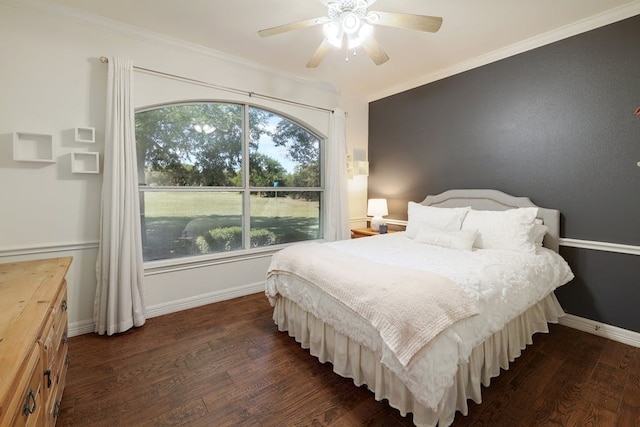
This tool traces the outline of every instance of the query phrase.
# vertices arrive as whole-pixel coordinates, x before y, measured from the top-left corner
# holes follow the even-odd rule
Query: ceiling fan
[[[309,68],[317,67],[328,52],[333,47],[354,50],[361,46],[377,66],[389,60],[389,56],[373,37],[373,25],[378,25],[429,32],[436,32],[440,29],[443,19],[439,17],[401,13],[383,12],[375,12],[366,10],[377,0],[329,0],[324,2],[327,6],[327,16],[309,19],[265,29],[258,31],[259,36],[266,37],[298,29],[319,25],[323,25],[324,39],[306,65]]]

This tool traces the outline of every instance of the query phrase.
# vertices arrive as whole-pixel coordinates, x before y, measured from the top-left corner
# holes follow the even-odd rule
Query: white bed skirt
[[[520,356],[523,349],[532,343],[532,335],[539,332],[548,332],[548,322],[555,323],[564,313],[553,292],[540,302],[510,322],[500,331],[496,332],[473,350],[468,363],[460,364],[454,382],[445,394],[435,411],[416,400],[408,389],[393,373],[380,363],[374,352],[334,330],[332,326],[324,323],[289,299],[279,296],[274,307],[273,318],[280,331],[286,331],[298,342],[322,363],[328,362],[332,363],[334,372],[344,377],[351,378],[358,387],[365,383],[379,401],[385,399],[404,416],[408,413],[412,413],[415,426],[448,426],[454,421],[456,410],[466,416],[468,412],[467,400],[470,399],[477,403],[481,403],[481,385],[489,386],[491,378],[498,376],[501,368],[507,370],[511,361]]]

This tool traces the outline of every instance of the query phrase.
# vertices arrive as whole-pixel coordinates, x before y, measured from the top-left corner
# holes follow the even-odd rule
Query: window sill
[[[240,250],[229,252],[181,258],[144,262],[144,275],[148,276],[186,270],[255,259],[269,257],[283,248],[303,242],[294,242],[296,243],[283,244],[259,248]],[[312,240],[316,242],[324,242],[324,240]]]

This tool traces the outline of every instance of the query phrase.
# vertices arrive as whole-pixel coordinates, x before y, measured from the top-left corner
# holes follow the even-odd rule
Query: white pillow
[[[414,240],[420,243],[424,243],[452,249],[465,250],[472,250],[473,244],[476,238],[477,232],[476,230],[445,230],[432,227],[422,223]]]
[[[536,221],[530,233],[530,237],[536,246],[543,246],[543,241],[545,236],[548,231],[548,227]]]
[[[533,237],[533,229],[539,208],[518,208],[501,211],[482,211],[472,210],[468,212],[462,225],[462,230],[477,230],[478,234],[473,247],[485,249],[503,249],[529,253],[535,253],[535,245]]]
[[[470,209],[469,207],[459,208],[443,208],[421,205],[414,202],[408,202],[408,220],[406,230],[406,235],[411,238],[415,238],[422,223],[432,227],[445,230],[460,230],[465,216]]]

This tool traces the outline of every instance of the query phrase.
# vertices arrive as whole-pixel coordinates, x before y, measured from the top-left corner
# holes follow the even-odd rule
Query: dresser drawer
[[[45,367],[50,367],[53,360],[55,359],[61,345],[65,344],[68,340],[67,333],[67,314],[66,311],[61,314],[58,320],[62,322],[55,328],[55,320],[48,324],[48,328],[45,328],[46,334],[43,338],[42,345],[43,345],[44,361]]]
[[[60,336],[67,331],[67,291],[66,280],[64,280],[59,292],[52,306],[53,326]]]
[[[7,425],[17,427],[42,425],[42,415],[44,403],[42,385],[42,362],[39,354],[39,350],[36,346],[28,361],[24,366],[24,375],[22,378],[27,380],[25,385],[23,380],[19,387],[20,392],[15,394],[9,405],[7,416],[9,417]],[[2,421],[1,425],[5,426],[5,421]]]
[[[52,382],[52,386],[50,390],[50,398],[47,403],[47,413],[44,417],[48,418],[47,423],[49,425],[54,425],[59,414],[61,401],[66,381],[66,374],[69,363],[68,344],[69,343],[65,342],[59,346],[58,352],[54,361],[55,365],[51,376]]]

